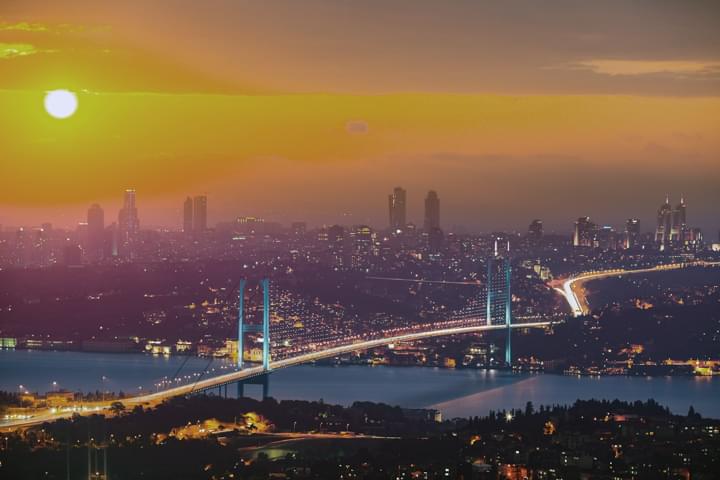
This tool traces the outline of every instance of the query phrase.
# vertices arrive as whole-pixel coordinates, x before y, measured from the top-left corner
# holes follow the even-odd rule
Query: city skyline
[[[390,220],[370,222],[368,217],[354,221],[352,214],[345,213],[337,216],[338,221],[310,222],[310,226],[315,227],[368,225],[381,231],[387,227],[399,228],[402,223],[428,232],[428,228],[444,228],[440,224],[440,201],[436,190],[429,190],[419,206],[407,201],[407,190],[401,187],[395,187],[392,193],[388,196]],[[655,215],[644,211],[642,215],[628,215],[624,218],[612,220],[585,215],[577,218],[590,220],[593,228],[610,227],[619,232],[628,232],[629,227],[638,234],[653,233],[658,244],[670,243],[671,233],[669,229],[672,224],[672,240],[676,244],[681,234],[680,228],[690,230],[686,217],[687,206],[684,194],[680,194],[678,206],[674,207],[670,206],[671,194],[665,193],[665,202]],[[214,228],[216,224],[231,222],[243,217],[258,217],[290,227],[295,222],[309,223],[306,218],[295,217],[258,215],[257,212],[243,212],[227,217],[220,217],[208,209],[208,194],[186,197],[181,207],[172,212],[175,218],[156,224],[150,223],[147,229],[158,229],[177,230],[185,232],[200,232]],[[572,227],[573,218],[548,223],[544,218],[528,219],[526,224],[513,225],[508,228],[479,227],[474,229],[468,225],[456,224],[446,225],[445,230],[461,233],[490,233],[494,231],[502,231],[525,234],[529,225],[539,220],[541,229],[548,233],[561,235],[568,234],[576,246],[582,245],[577,238],[577,220]],[[48,225],[67,230],[75,230],[79,225],[90,224],[90,212],[86,223],[82,218],[68,223],[56,223],[52,218],[42,217],[38,223],[24,223],[17,225],[0,224],[0,228],[12,229],[26,227]],[[716,239],[715,234],[720,235],[720,230],[712,229],[704,229],[693,222],[692,227],[700,229],[705,235],[706,241],[713,243]],[[118,224],[122,223],[121,216],[130,191],[134,203],[135,189],[126,189],[122,202],[118,210]],[[662,221],[668,224],[667,241],[660,232]],[[676,208],[682,207],[681,222],[676,222]],[[96,202],[88,206],[92,210],[97,207],[104,212],[104,207]],[[417,219],[407,215],[408,205]],[[150,212],[153,219],[152,208],[143,211]],[[664,217],[662,210],[668,208]],[[628,227],[631,221],[636,225]]]
[[[427,227],[444,229],[440,222],[440,201],[436,190],[429,190],[419,206],[407,201],[407,190],[401,187],[395,187],[392,193],[388,196],[389,222],[380,220],[376,223],[365,220],[352,221],[353,215],[343,214],[338,216],[339,221],[311,223],[310,226],[319,228],[334,225],[350,226],[367,225],[379,230],[389,227],[401,229],[401,225],[413,225],[418,229],[429,231]],[[598,219],[589,215],[578,217],[579,220],[588,221],[592,228],[604,228],[611,227],[618,232],[627,232],[631,221],[635,224],[631,229],[639,234],[653,233],[658,244],[678,241],[682,230],[690,230],[686,217],[687,206],[684,194],[680,194],[678,206],[674,207],[670,206],[671,194],[666,193],[665,202],[654,215],[647,212],[637,216],[629,215],[623,218],[613,219]],[[254,217],[291,227],[294,222],[309,223],[305,218],[257,215],[257,212],[242,212],[229,217],[209,216],[208,194],[185,197],[181,207],[172,212],[175,217],[159,224],[149,224],[147,229],[159,229],[176,230],[186,232],[200,232],[214,228],[216,224],[231,222],[244,217]],[[490,233],[494,231],[503,231],[523,234],[527,232],[527,225],[539,221],[542,232],[560,235],[569,234],[575,246],[583,245],[578,239],[578,221],[572,226],[572,218],[557,222],[548,222],[543,218],[528,220],[525,225],[520,224],[505,228],[482,227],[474,229],[466,225],[454,224],[444,227],[449,231],[460,233]],[[71,220],[66,224],[54,222],[51,218],[42,217],[41,221],[35,224],[27,223],[16,225],[0,224],[0,228],[16,229],[17,228],[48,225],[67,230],[74,230],[80,225],[91,224],[89,212],[86,223],[83,219]],[[136,189],[126,189],[122,202],[118,210],[118,224],[122,223],[123,211],[130,195],[134,205]],[[706,240],[712,243],[716,240],[715,234],[720,235],[720,230],[704,229],[691,221],[693,228],[699,228],[706,236]],[[104,207],[96,202],[88,206],[92,210],[97,207],[104,212]],[[663,222],[667,224],[667,234],[659,233]],[[417,218],[407,216],[408,205]],[[676,213],[681,209],[681,214]]]

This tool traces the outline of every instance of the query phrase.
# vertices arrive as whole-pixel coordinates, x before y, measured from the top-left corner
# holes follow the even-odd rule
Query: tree
[[[700,414],[696,412],[692,404],[689,408],[687,416],[689,420],[699,420],[702,418]]]
[[[119,415],[125,411],[125,406],[122,402],[118,401],[114,401],[110,406],[110,409],[113,413],[115,415]]]

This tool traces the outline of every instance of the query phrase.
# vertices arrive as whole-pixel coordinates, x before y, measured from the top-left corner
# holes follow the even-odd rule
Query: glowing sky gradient
[[[366,1],[362,2],[298,1],[273,2],[209,1],[48,2],[11,0],[0,3],[0,205],[1,225],[28,225],[49,221],[65,227],[83,219],[88,204],[99,201],[113,219],[124,187],[136,187],[143,224],[179,226],[181,202],[187,194],[208,193],[211,223],[241,215],[258,215],[285,222],[303,218],[315,223],[386,223],[386,194],[397,184],[409,189],[409,219],[420,222],[422,199],[429,188],[439,191],[444,226],[465,225],[473,229],[523,228],[533,218],[543,218],[549,227],[565,232],[575,217],[590,214],[597,222],[621,225],[627,216],[641,216],[647,230],[665,193],[687,196],[690,224],[701,226],[714,239],[720,223],[720,4],[713,2],[497,2]],[[79,110],[66,120],[51,119],[42,108],[45,91],[64,88],[78,92]]]

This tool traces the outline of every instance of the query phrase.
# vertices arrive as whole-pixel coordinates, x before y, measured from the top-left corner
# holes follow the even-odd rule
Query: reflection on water
[[[567,404],[579,399],[601,398],[631,401],[653,398],[677,413],[686,413],[690,405],[703,415],[720,418],[720,380],[703,377],[576,377],[552,375],[514,374],[502,371],[456,370],[411,367],[317,366],[305,365],[273,372],[270,382],[270,395],[279,399],[323,400],[327,403],[350,404],[354,401],[365,400],[409,407],[438,407],[445,417],[484,415],[490,410],[521,408],[530,400],[534,405]],[[21,385],[31,391],[44,392],[53,389],[53,382],[58,382],[58,388],[87,391],[106,390],[133,393],[150,390],[162,378],[203,372],[208,365],[217,372],[232,366],[226,361],[178,357],[160,357],[138,354],[106,354],[0,350],[0,389],[14,391]],[[246,386],[245,392],[253,396],[260,396],[260,386]]]

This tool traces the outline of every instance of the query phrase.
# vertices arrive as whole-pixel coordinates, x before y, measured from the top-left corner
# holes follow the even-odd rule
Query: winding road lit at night
[[[579,275],[568,279],[555,281],[550,284],[554,289],[564,296],[571,310],[573,316],[587,315],[591,311],[583,285],[589,281],[612,277],[672,270],[696,266],[711,267],[716,266],[720,266],[720,262],[713,262],[697,261],[695,262],[679,263],[660,265],[654,267],[639,269],[618,269],[588,272]]]

